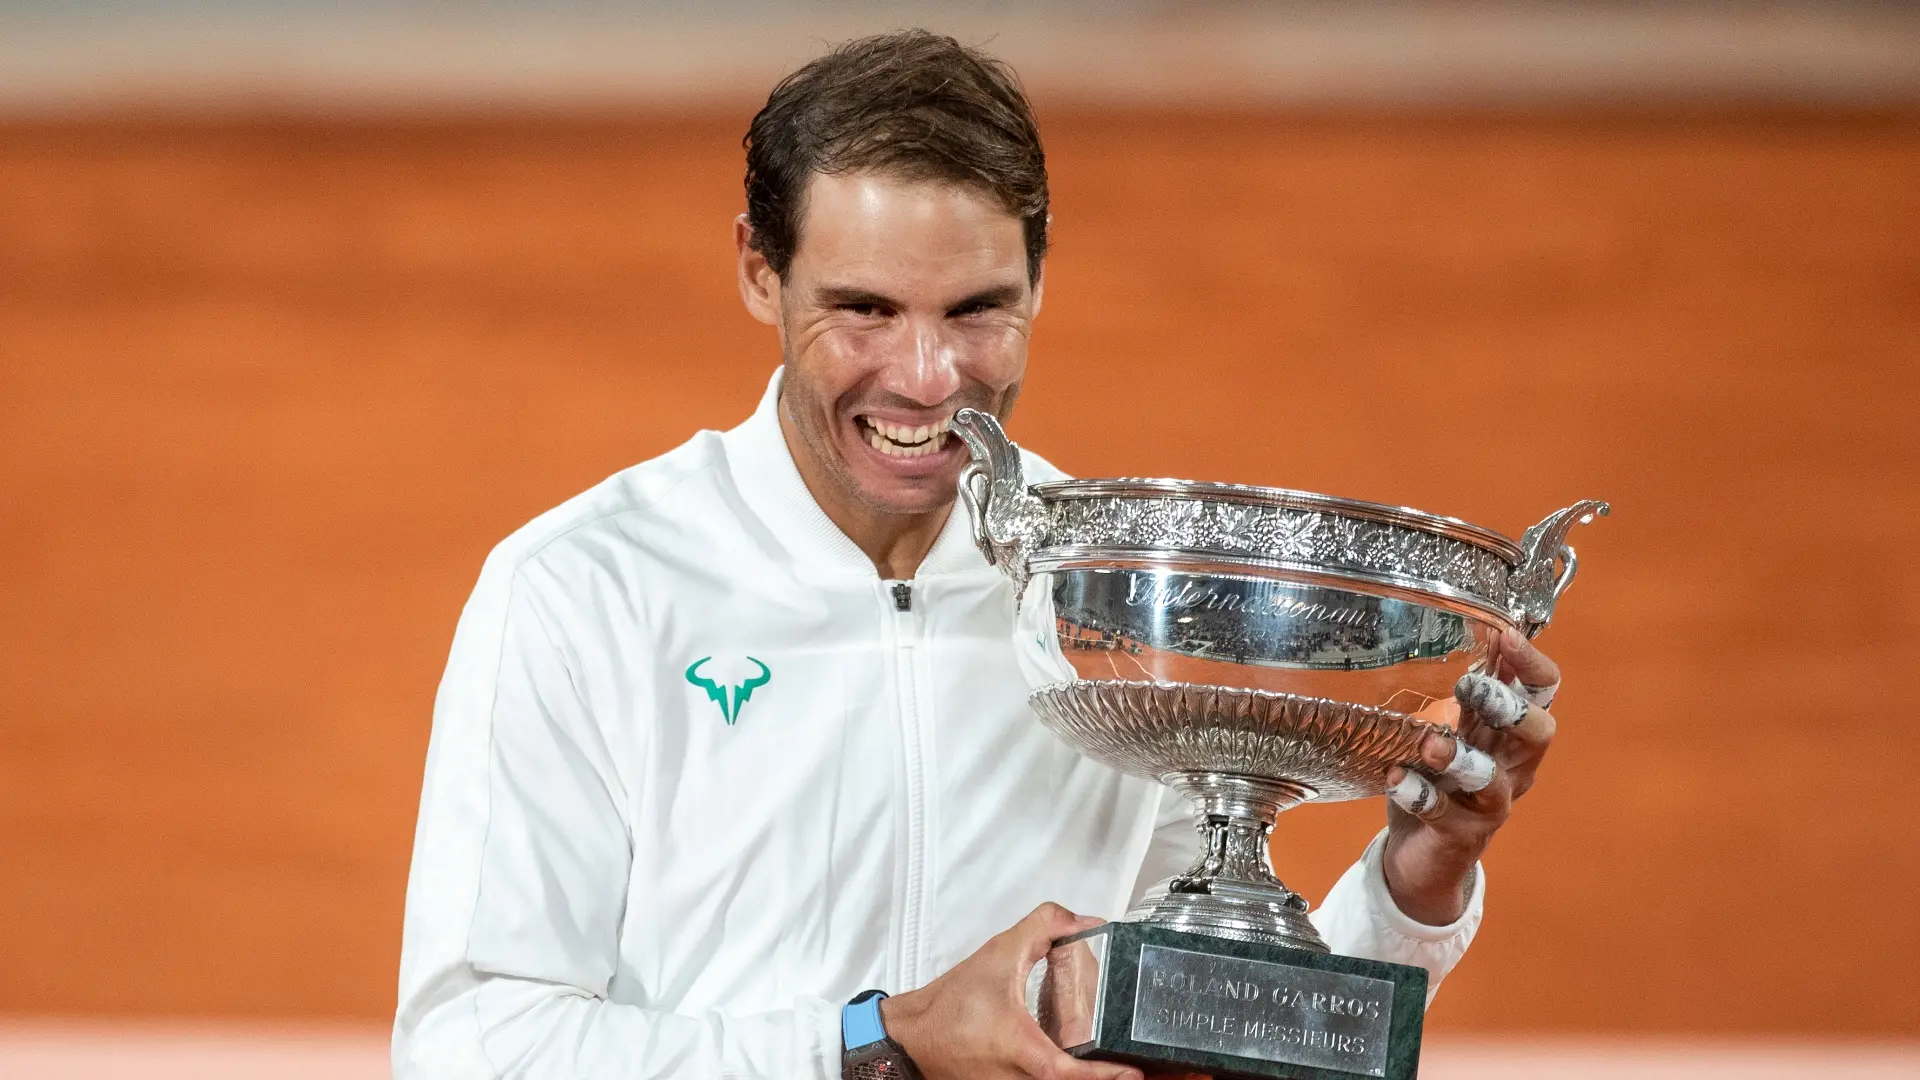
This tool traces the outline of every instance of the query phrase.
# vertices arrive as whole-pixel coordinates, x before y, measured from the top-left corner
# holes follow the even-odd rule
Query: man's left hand
[[[1396,767],[1389,774],[1389,830],[1383,862],[1388,889],[1400,911],[1419,922],[1442,927],[1462,917],[1473,891],[1475,867],[1493,835],[1508,818],[1513,802],[1530,788],[1555,732],[1555,718],[1547,710],[1561,681],[1558,666],[1517,631],[1508,630],[1499,639],[1487,674],[1470,674],[1459,680],[1453,699],[1434,703],[1419,718],[1453,725],[1458,735],[1430,734],[1421,747],[1421,761],[1430,776]]]

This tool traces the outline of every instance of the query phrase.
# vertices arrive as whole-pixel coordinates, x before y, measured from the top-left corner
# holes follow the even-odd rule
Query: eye
[[[952,309],[949,313],[949,317],[964,317],[981,314],[999,306],[989,301],[980,300],[970,302]]]
[[[876,317],[888,314],[887,310],[880,304],[868,302],[853,302],[837,305],[840,310],[845,311],[860,317]]]

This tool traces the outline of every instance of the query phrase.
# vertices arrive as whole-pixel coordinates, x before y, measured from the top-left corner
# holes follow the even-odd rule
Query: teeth
[[[944,418],[936,423],[911,427],[872,417],[864,417],[868,426],[867,440],[879,451],[890,456],[912,458],[939,452],[944,448],[949,432],[951,417]]]

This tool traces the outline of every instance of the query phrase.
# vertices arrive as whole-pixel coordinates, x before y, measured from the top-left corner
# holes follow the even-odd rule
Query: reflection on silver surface
[[[1050,606],[1061,651],[1077,678],[1201,684],[1292,693],[1413,711],[1448,693],[1457,677],[1484,660],[1501,624],[1490,616],[1446,610],[1407,599],[1259,576],[1245,571],[1198,571],[1172,568],[1147,558],[1126,560],[1139,565],[1059,569],[1035,574],[1026,592],[1031,603]]]
[[[1567,531],[1609,511],[1604,502],[1581,502],[1549,516],[1516,541],[1458,519],[1306,492],[1172,480],[1081,480],[1026,486],[1018,452],[992,417],[971,409],[958,412],[952,424],[974,455],[960,482],[977,545],[1016,585],[1015,649],[1037,713],[1068,744],[1114,767],[1179,787],[1194,800],[1204,851],[1195,867],[1155,888],[1130,917],[1174,928],[1325,950],[1304,913],[1307,905],[1272,875],[1265,839],[1277,812],[1303,801],[1378,795],[1388,767],[1412,764],[1427,726],[1409,715],[1448,695],[1461,674],[1486,667],[1505,628],[1538,634],[1578,567]]]

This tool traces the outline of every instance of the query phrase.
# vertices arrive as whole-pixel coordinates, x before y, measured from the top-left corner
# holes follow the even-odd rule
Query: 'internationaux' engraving
[[[1152,945],[1142,945],[1131,1036],[1136,1041],[1275,1062],[1335,1069],[1372,1076],[1384,1076],[1392,1007],[1393,984],[1385,980]]]
[[[1218,584],[1206,584],[1204,578],[1143,573],[1129,573],[1124,603],[1130,607],[1146,606],[1173,611],[1198,610],[1213,612],[1255,612],[1325,624],[1371,627],[1378,626],[1381,621],[1379,614],[1353,607],[1345,608],[1299,599],[1276,589],[1246,593],[1223,590]]]

